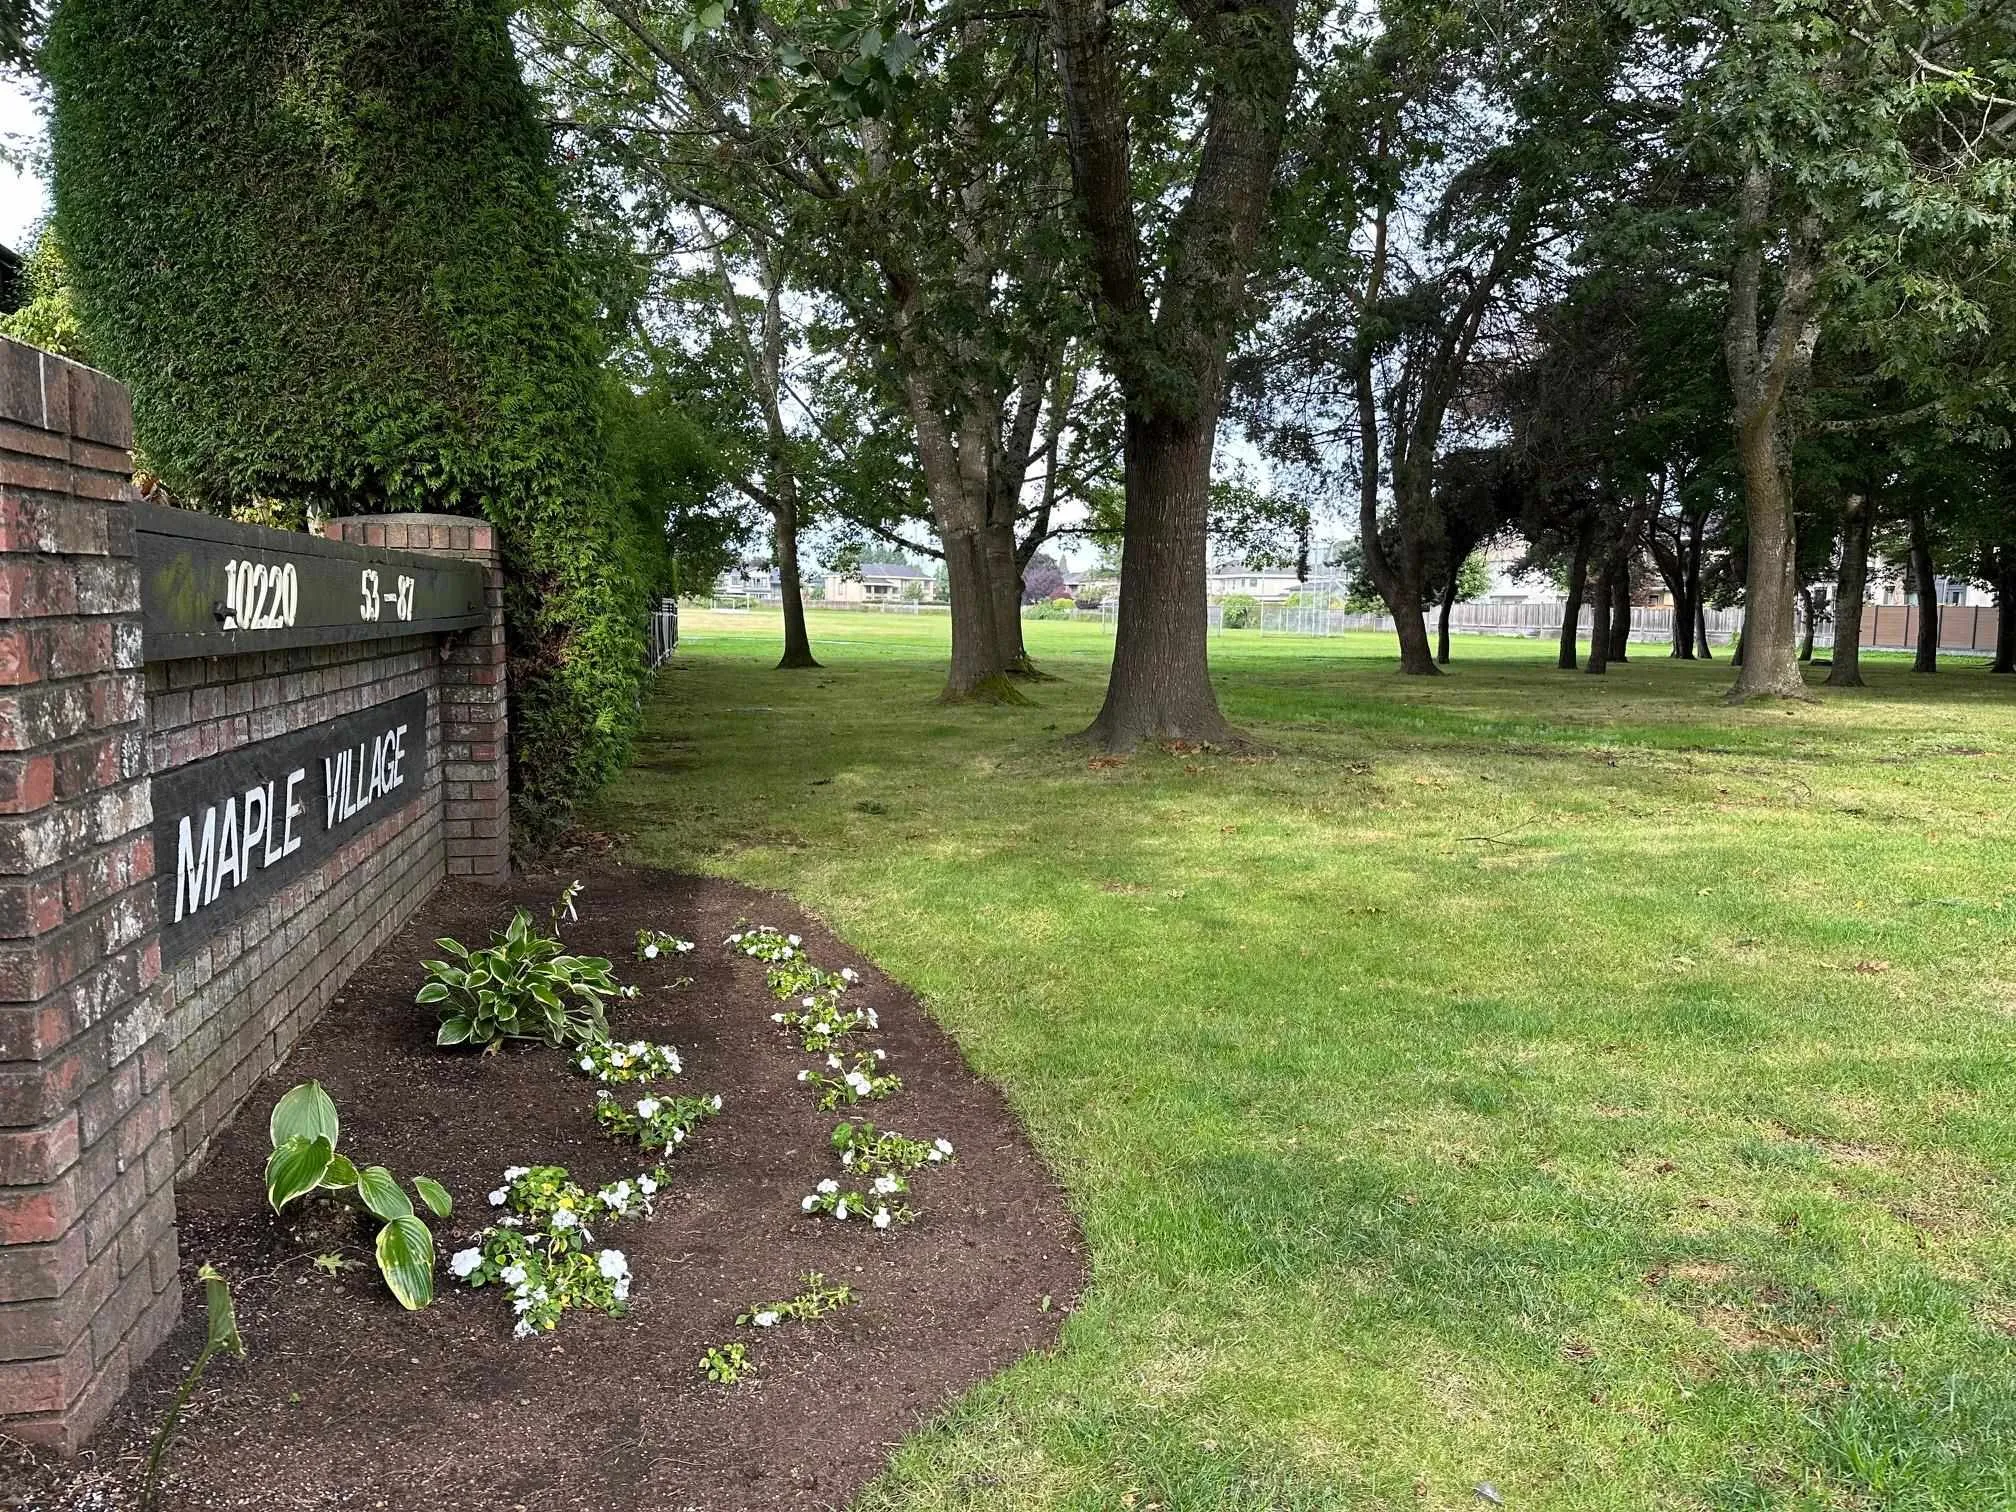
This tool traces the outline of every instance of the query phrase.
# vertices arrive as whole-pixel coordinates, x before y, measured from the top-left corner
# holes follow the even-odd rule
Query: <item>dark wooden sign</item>
[[[143,653],[148,661],[219,655],[470,628],[487,622],[482,571],[477,566],[252,526],[184,510],[135,504],[134,519],[142,589]]]
[[[363,711],[230,751],[159,775],[153,781],[155,863],[164,961],[173,964],[219,929],[305,875],[342,845],[418,798],[427,767],[427,694],[417,692]]]

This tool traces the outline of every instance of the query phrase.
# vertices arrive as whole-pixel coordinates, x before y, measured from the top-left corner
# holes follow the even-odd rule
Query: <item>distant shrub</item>
[[[1027,617],[1036,620],[1068,620],[1072,615],[1076,606],[1071,598],[1061,596],[1037,602],[1027,608]]]
[[[1221,611],[1221,626],[1227,630],[1251,628],[1259,623],[1259,607],[1257,601],[1249,595],[1233,595],[1223,601]]]

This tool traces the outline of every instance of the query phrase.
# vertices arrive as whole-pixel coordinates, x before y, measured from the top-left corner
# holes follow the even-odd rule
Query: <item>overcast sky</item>
[[[48,211],[48,191],[39,176],[10,162],[0,162],[0,244],[20,249],[34,226]],[[13,77],[0,74],[0,142],[12,158],[27,155],[39,160],[43,140],[42,119],[34,97]]]

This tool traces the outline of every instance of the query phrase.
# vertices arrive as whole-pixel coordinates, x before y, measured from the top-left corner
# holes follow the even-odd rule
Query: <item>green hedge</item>
[[[596,317],[560,209],[551,147],[509,44],[508,5],[485,0],[61,0],[42,59],[53,88],[56,208],[85,335],[98,359],[133,388],[137,439],[171,491],[221,510],[260,496],[302,501],[334,514],[435,509],[490,517],[498,526],[511,586],[507,607],[513,663],[514,786],[533,817],[554,813],[614,774],[635,730],[644,658],[644,577],[663,549],[611,493],[598,421]]]

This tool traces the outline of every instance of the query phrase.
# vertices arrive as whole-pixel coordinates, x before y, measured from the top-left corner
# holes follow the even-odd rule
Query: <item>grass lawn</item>
[[[1032,652],[1059,676],[1029,709],[941,708],[945,621],[815,613],[820,672],[777,674],[774,618],[696,612],[654,696],[636,762],[589,821],[630,833],[632,858],[787,888],[926,998],[981,1072],[1003,1085],[1073,1195],[1093,1250],[1094,1281],[1059,1353],[1016,1366],[902,1450],[865,1505],[912,1508],[1474,1508],[1486,1481],[1515,1509],[1780,1508],[1987,1509],[2016,1505],[2016,683],[1961,662],[1932,679],[1871,657],[1871,689],[1795,708],[1723,708],[1730,668],[1670,662],[1659,647],[1602,679],[1553,671],[1548,643],[1464,639],[1448,679],[1399,678],[1388,638],[1214,637],[1214,675],[1229,716],[1274,748],[1261,759],[1153,752],[1108,766],[1063,741],[1097,710],[1112,640],[1100,626],[1031,624]]]

